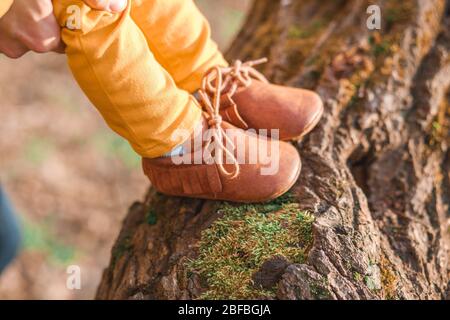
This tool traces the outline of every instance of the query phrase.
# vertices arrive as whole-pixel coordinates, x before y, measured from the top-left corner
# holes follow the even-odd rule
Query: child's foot
[[[221,108],[220,113],[223,119],[242,129],[268,129],[270,135],[270,129],[279,129],[279,139],[284,140],[298,139],[310,132],[320,120],[323,112],[323,103],[317,94],[309,90],[279,86],[268,83],[264,76],[252,67],[257,64],[264,63],[265,59],[243,63],[237,60],[233,66],[225,68],[217,67],[211,70],[204,76],[202,90],[212,97],[216,94],[215,81],[219,76],[222,80],[222,85],[219,89],[221,100]]]
[[[149,159],[143,159],[143,169],[155,188],[160,192],[168,195],[240,202],[260,202],[274,199],[288,191],[296,181],[300,173],[301,167],[300,157],[296,149],[290,144],[248,133],[222,120],[219,114],[219,104],[213,105],[206,97],[208,108],[203,120],[202,130],[192,133],[190,138],[184,145],[182,155]],[[201,142],[194,141],[200,137],[204,137]]]

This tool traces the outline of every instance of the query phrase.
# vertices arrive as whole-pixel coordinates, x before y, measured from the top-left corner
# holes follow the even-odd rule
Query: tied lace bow
[[[207,133],[205,148],[209,156],[214,149],[215,153],[216,163],[221,174],[233,178],[238,176],[240,168],[237,160],[233,153],[224,145],[224,141],[228,145],[234,150],[235,146],[222,127],[222,118],[220,115],[220,104],[221,96],[226,93],[231,97],[237,90],[241,86],[247,87],[251,85],[253,78],[261,81],[267,83],[267,79],[259,72],[252,67],[267,62],[266,58],[242,63],[239,59],[230,67],[221,67],[217,66],[211,69],[205,76],[202,81],[202,87],[198,92],[200,99],[205,110],[209,116],[208,123],[210,127]],[[225,153],[226,159],[231,161],[233,168],[229,171],[223,166],[223,157]],[[214,161],[209,157],[208,162]],[[211,102],[211,95],[213,99]]]
[[[230,97],[234,95],[239,87],[242,86],[247,87],[251,85],[253,78],[268,84],[268,80],[259,72],[252,67],[268,62],[268,58],[263,58],[261,59],[248,61],[244,63],[240,60],[236,60],[231,67],[216,67],[211,69],[204,77],[202,81],[202,90],[212,95],[220,94],[218,95],[229,94]],[[213,81],[220,77],[223,79],[220,86],[217,86],[217,82]]]

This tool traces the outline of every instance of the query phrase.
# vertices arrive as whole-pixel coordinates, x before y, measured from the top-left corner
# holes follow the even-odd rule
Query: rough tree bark
[[[312,241],[304,247],[304,259],[299,262],[278,255],[260,262],[251,283],[269,290],[260,297],[284,299],[449,299],[450,191],[449,116],[450,86],[450,21],[444,0],[374,1],[352,0],[319,1],[315,0],[294,0],[288,1],[256,0],[245,24],[228,53],[228,58],[250,59],[266,56],[271,60],[262,70],[273,82],[318,90],[325,103],[325,115],[316,129],[298,145],[303,161],[303,169],[300,179],[291,192],[296,209],[313,214]],[[104,273],[97,295],[99,299],[192,299],[211,296],[207,294],[211,287],[221,285],[211,281],[211,274],[198,272],[188,264],[198,258],[200,247],[213,243],[204,241],[207,230],[223,219],[224,212],[216,202],[165,197],[150,189],[146,201],[133,204],[124,222],[122,231],[112,251],[111,263]],[[382,27],[380,31],[368,31],[366,8],[375,2],[381,7]],[[256,297],[246,293],[225,295],[221,298]],[[266,216],[275,215],[280,206],[270,206]],[[236,210],[251,211],[248,207],[236,206]]]

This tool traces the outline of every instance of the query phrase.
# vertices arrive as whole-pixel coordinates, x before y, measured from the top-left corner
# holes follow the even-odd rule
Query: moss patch
[[[448,102],[450,99],[450,91],[448,91],[445,98],[443,100],[440,105],[438,113],[428,130],[428,133],[426,139],[428,144],[432,150],[439,149],[444,143],[446,144],[450,143],[450,121],[448,120],[450,117],[450,106]]]
[[[360,273],[355,271],[354,273],[353,271],[353,279],[356,281],[361,282],[363,281],[363,277]]]
[[[330,293],[327,288],[328,284],[326,280],[324,278],[322,281],[318,281],[311,283],[310,287],[312,295],[314,296],[314,299],[319,300],[331,300],[332,298],[331,294]]]
[[[224,215],[203,232],[197,259],[189,261],[187,267],[188,273],[197,273],[206,284],[209,289],[201,295],[200,299],[251,299],[275,296],[275,290],[266,290],[255,288],[252,281],[252,275],[260,268],[264,261],[276,255],[280,255],[295,263],[303,263],[308,249],[312,243],[312,230],[313,216],[299,209],[299,204],[294,201],[292,195],[288,194],[274,201],[264,204],[234,206],[224,202],[218,210]]]
[[[131,248],[133,247],[131,242],[132,238],[130,234],[126,234],[125,236],[118,240],[118,241],[113,248],[111,256],[112,256],[111,260],[111,264],[112,268],[114,268],[118,260],[127,252],[133,249]]]
[[[155,210],[151,209],[146,213],[145,219],[146,223],[150,225],[155,225],[157,222],[157,216]]]
[[[386,25],[386,30],[390,30],[397,24],[401,25],[407,23],[411,17],[414,11],[414,4],[406,2],[402,3],[399,5],[393,2],[389,2],[385,9],[386,9],[386,19],[385,17]]]
[[[394,272],[392,267],[387,259],[383,255],[380,264],[381,277],[382,289],[382,295],[384,299],[391,300],[397,299],[397,293],[396,295],[398,279]]]
[[[314,36],[322,29],[327,25],[321,20],[314,20],[310,25],[301,27],[299,26],[294,25],[289,28],[288,32],[288,36],[291,38],[298,38],[302,39],[307,38]]]

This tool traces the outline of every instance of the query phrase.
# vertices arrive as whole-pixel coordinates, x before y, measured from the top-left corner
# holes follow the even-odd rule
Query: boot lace
[[[235,61],[231,67],[217,67],[213,68],[203,77],[202,84],[202,90],[212,95],[219,93],[220,95],[225,94],[229,94],[230,97],[234,95],[238,88],[242,86],[247,87],[251,85],[253,78],[263,82],[268,83],[268,80],[260,72],[252,67],[268,62],[268,58],[263,58],[261,59],[248,61],[243,63],[242,61],[238,60]],[[215,81],[219,76],[223,79],[220,86],[217,86]]]
[[[201,88],[198,92],[201,100],[200,101],[209,117],[208,121],[209,129],[206,133],[207,135],[205,139],[206,141],[204,148],[205,154],[208,158],[205,160],[208,164],[214,161],[211,156],[213,150],[215,154],[214,155],[219,172],[227,177],[234,178],[238,176],[240,170],[238,162],[233,152],[232,152],[225,146],[224,142],[234,150],[235,148],[234,144],[228,136],[222,126],[222,118],[219,113],[220,109],[220,90],[215,90],[216,92],[213,97],[212,102],[209,95]],[[221,72],[219,67],[215,67],[218,76],[215,79],[215,87],[219,88],[223,85],[222,81],[223,81]],[[230,171],[225,168],[223,164],[223,159],[224,153],[229,161],[230,160],[233,166]]]
[[[266,58],[250,61],[244,63],[240,60],[236,60],[231,67],[221,67],[217,66],[211,69],[204,77],[202,81],[202,87],[198,92],[200,101],[209,117],[208,124],[210,128],[207,132],[206,142],[204,149],[209,156],[214,149],[218,169],[220,173],[231,178],[236,178],[239,174],[240,168],[237,160],[233,153],[225,146],[224,142],[234,150],[235,146],[222,127],[222,118],[220,115],[220,103],[222,94],[228,94],[231,98],[240,86],[247,87],[251,85],[253,78],[266,83],[269,81],[253,67],[267,62]],[[224,154],[233,166],[230,171],[225,168],[223,164],[223,158]],[[213,162],[212,156],[205,161]]]

